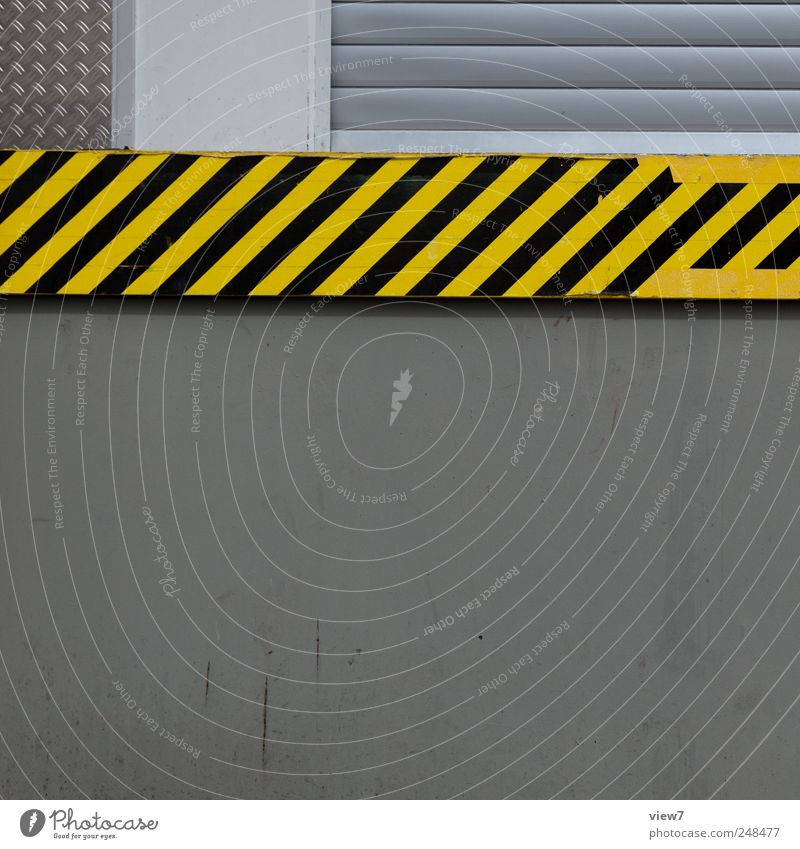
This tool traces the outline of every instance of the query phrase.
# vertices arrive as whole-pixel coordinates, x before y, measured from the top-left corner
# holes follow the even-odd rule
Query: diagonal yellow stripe
[[[198,219],[124,291],[125,295],[153,294],[165,280],[203,245],[225,226],[230,219],[243,208],[291,161],[292,157],[284,156],[265,157]],[[221,158],[215,161],[224,166],[229,160]]]
[[[344,261],[315,291],[315,295],[327,295],[340,294],[350,287],[364,272],[371,268],[444,198],[473,172],[477,166],[486,160],[482,157],[466,157],[451,160],[433,179],[429,181],[399,210],[394,214],[363,244]]]
[[[753,271],[759,263],[769,255],[792,232],[800,228],[800,197],[796,199],[766,224],[740,252],[733,256],[724,267],[724,271],[738,271],[742,272]]]
[[[312,170],[281,202],[269,209],[266,213],[237,244],[227,251],[223,257],[186,291],[186,295],[215,295],[284,228],[354,163],[354,159],[326,159]]]
[[[739,192],[702,228],[695,233],[685,244],[683,254],[685,262],[681,261],[681,255],[672,256],[661,268],[667,269],[679,267],[686,264],[690,266],[700,259],[730,228],[734,226],[766,196],[775,186],[770,184],[751,184],[746,186]]]
[[[746,186],[739,192],[698,231],[684,243],[682,249],[667,260],[660,269],[636,290],[636,297],[689,297],[688,280],[701,279],[705,281],[703,291],[707,293],[711,291],[708,280],[719,280],[720,271],[709,269],[694,269],[690,267],[703,256],[711,246],[764,197],[775,186],[768,184],[751,184]],[[687,286],[676,290],[671,281],[669,290],[665,293],[660,292],[664,280],[676,281],[679,275],[687,281]]]
[[[125,168],[104,190],[65,224],[13,275],[0,288],[0,292],[21,293],[26,291],[69,250],[83,238],[87,231],[138,187],[167,158],[168,154],[135,157]]]
[[[504,297],[529,297],[553,276],[639,194],[648,185],[662,173],[665,167],[664,160],[641,160],[639,165],[618,185],[582,218],[548,251],[541,257],[505,292]]]
[[[595,178],[607,164],[604,159],[580,161],[551,186],[530,206],[519,216],[450,283],[440,294],[447,297],[471,296],[487,278],[498,268],[569,199]]]
[[[377,292],[378,296],[401,296],[406,294],[415,286],[472,231],[484,220],[545,162],[546,158],[524,158],[518,160],[503,172],[463,210],[456,210],[452,221]]]
[[[570,289],[569,295],[594,294],[599,293],[634,261],[651,246],[654,241],[673,225],[677,218],[693,205],[708,191],[708,186],[696,183],[691,185],[683,185],[678,188],[649,215],[583,278]]]
[[[103,158],[103,154],[96,154],[92,156],[73,156],[42,185],[37,192],[33,195],[0,225],[0,251],[5,251],[26,232],[46,213],[69,193],[82,178]]]
[[[0,166],[0,192],[5,191],[9,186],[13,182],[21,177],[27,169],[31,167],[43,154],[44,150],[32,150],[30,151],[16,151],[4,162]]]
[[[321,223],[309,237],[295,249],[253,289],[252,295],[270,295],[279,294],[288,286],[349,226],[403,176],[419,160],[411,159],[390,159],[371,177],[342,203],[331,216]]]
[[[118,233],[110,243],[86,264],[59,290],[59,294],[89,294],[127,257],[151,235],[179,206],[193,195],[219,170],[227,163],[224,159],[201,158],[177,178],[159,197]]]

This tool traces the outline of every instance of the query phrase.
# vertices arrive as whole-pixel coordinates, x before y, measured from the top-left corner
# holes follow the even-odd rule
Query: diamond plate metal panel
[[[112,14],[110,0],[0,0],[0,148],[80,148],[103,149],[109,146],[111,117],[111,87]]]

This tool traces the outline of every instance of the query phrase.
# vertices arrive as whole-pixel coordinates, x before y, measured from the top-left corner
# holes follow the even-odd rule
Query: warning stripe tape
[[[463,155],[458,156],[193,154],[116,151],[0,151],[0,294],[453,297],[505,297],[800,298],[800,157],[606,157]]]

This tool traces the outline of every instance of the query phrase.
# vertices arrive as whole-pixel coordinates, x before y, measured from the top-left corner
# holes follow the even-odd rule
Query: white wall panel
[[[202,0],[165,4],[159,0],[121,0],[126,13],[117,15],[120,25],[115,38],[119,60],[115,65],[116,82],[120,87],[115,102],[115,116],[133,128],[120,141],[140,149],[203,150],[303,150],[324,149],[328,146],[330,38],[329,0],[306,0],[292,7],[260,0]]]

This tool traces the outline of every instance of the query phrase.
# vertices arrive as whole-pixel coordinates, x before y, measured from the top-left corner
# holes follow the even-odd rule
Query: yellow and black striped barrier
[[[106,152],[2,151],[0,155],[0,294],[107,295],[198,295],[438,297],[485,296],[495,297],[800,298],[800,157],[601,157],[473,155],[279,155]]]

